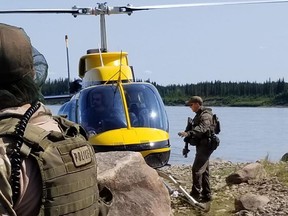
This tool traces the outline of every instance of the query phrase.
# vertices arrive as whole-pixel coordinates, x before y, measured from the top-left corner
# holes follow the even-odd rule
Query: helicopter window
[[[128,108],[130,116],[131,124],[134,127],[145,127],[156,128],[168,131],[168,120],[162,100],[159,94],[154,86],[148,83],[139,83],[131,84],[122,85],[125,90],[125,94]],[[131,120],[131,115],[135,116]]]
[[[115,87],[109,85],[107,86],[95,86],[92,88],[85,89],[81,95],[80,94],[79,104],[81,112],[80,114],[81,118],[80,123],[90,134],[96,134],[115,129],[127,127],[127,125],[123,106],[119,92],[115,90]]]

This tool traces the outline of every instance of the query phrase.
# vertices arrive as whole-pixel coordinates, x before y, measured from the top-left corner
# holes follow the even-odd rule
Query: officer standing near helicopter
[[[51,111],[40,102],[40,87],[45,81],[48,67],[44,57],[31,46],[30,39],[21,28],[0,23],[0,146],[0,215],[20,216],[43,215],[81,215],[99,215],[98,199],[99,195],[97,183],[97,169],[95,155],[93,149],[87,140],[84,130],[76,124],[60,117],[52,116]]]
[[[192,168],[192,181],[193,179],[192,188],[190,194],[196,201],[203,202],[208,202],[212,200],[210,184],[209,177],[209,159],[214,150],[209,143],[209,134],[213,129],[213,116],[212,109],[202,106],[203,102],[202,98],[198,96],[193,96],[187,101],[185,105],[190,107],[196,114],[192,121],[188,123],[186,130],[177,134],[181,137],[184,137],[184,141],[196,147],[196,152],[195,157]]]

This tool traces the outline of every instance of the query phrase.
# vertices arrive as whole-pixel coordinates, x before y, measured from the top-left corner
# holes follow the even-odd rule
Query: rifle
[[[182,151],[183,156],[186,158],[187,158],[187,156],[190,151],[188,147],[189,146],[189,142],[186,141],[190,139],[187,137],[184,138],[185,145]],[[193,126],[193,122],[192,118],[188,117],[187,121],[187,125],[185,131],[189,131],[192,130]]]
[[[187,125],[185,131],[189,131],[193,129],[193,119],[190,117],[188,117],[187,121]]]
[[[183,156],[186,158],[187,158],[187,156],[190,151],[188,147],[189,144],[186,142],[185,141],[185,145],[182,151]]]

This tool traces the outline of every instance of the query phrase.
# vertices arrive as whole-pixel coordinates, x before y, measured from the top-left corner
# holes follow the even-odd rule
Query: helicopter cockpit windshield
[[[81,111],[79,114],[79,123],[91,134],[97,134],[116,129],[125,128],[128,126],[128,120],[125,114],[125,108],[119,91],[117,85],[104,85],[102,86],[96,86],[89,88],[83,90],[79,98],[79,110]],[[168,132],[168,119],[164,109],[164,105],[155,87],[148,83],[142,84],[135,83],[131,84],[123,84],[123,87],[127,104],[126,106],[128,110],[131,127],[143,127],[160,129]]]
[[[142,84],[144,83],[139,84],[135,83],[136,84],[123,85],[125,91],[125,95],[128,109],[131,123],[131,126],[136,127],[147,127],[160,129],[168,132],[168,120],[166,116],[165,110],[161,99],[159,96],[158,92],[156,93],[155,87],[149,84]]]
[[[121,128],[125,128],[127,124],[125,117],[124,109],[119,92],[114,90],[116,89],[112,86],[97,86],[97,87],[85,89],[79,98],[79,107],[81,111],[79,118],[79,123],[91,134],[98,134],[110,130]]]

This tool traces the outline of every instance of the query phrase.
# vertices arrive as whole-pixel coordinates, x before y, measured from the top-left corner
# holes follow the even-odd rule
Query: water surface
[[[287,134],[288,124],[288,108],[248,108],[226,107],[212,107],[213,111],[217,114],[221,122],[221,134],[219,135],[221,142],[219,148],[212,154],[212,159],[219,158],[235,162],[253,162],[268,157],[270,161],[274,162],[279,161],[284,153],[288,152],[288,138]],[[177,133],[185,129],[188,116],[193,117],[194,115],[189,107],[179,106],[166,106],[166,110],[168,115],[170,131],[171,152],[170,163],[173,164],[191,164],[194,158],[195,150],[194,146],[190,146],[190,152],[187,158],[182,157],[182,150],[184,146],[182,138],[178,137]],[[60,106],[54,105],[53,106],[49,106],[54,114],[56,114]]]

